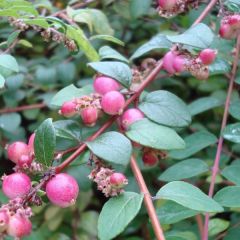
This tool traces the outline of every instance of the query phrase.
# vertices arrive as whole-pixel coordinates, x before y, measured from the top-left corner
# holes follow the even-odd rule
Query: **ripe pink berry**
[[[75,204],[79,191],[79,189],[77,181],[71,176],[65,173],[60,173],[55,176],[47,182],[46,188],[46,192],[47,196],[52,203],[63,208],[68,207],[74,204]]]
[[[17,164],[19,167],[24,168],[30,167],[33,160],[33,158],[29,155],[22,155],[18,161]]]
[[[31,187],[31,181],[29,177],[26,174],[22,173],[14,173],[3,177],[2,189],[5,195],[11,199],[13,199],[17,197],[21,197],[25,195],[30,191]]]
[[[76,108],[77,104],[73,101],[66,101],[68,102],[64,102],[59,112],[60,114],[66,117],[70,117],[74,116],[77,112]]]
[[[155,152],[150,150],[151,151],[147,151],[143,153],[143,157],[142,158],[144,165],[148,166],[152,166],[156,165],[158,161],[158,157],[156,153]]]
[[[176,56],[173,60],[173,64],[172,65],[175,71],[180,73],[181,72],[185,71],[185,66],[187,61],[185,57],[180,55]]]
[[[158,3],[160,7],[164,10],[172,10],[176,5],[177,4],[177,0],[158,0]]]
[[[173,63],[176,56],[174,52],[170,51],[166,53],[163,58],[163,67],[168,73],[173,74],[176,72],[176,71],[173,66]]]
[[[219,30],[219,34],[222,38],[227,39],[231,39],[236,38],[237,34],[237,32],[233,31],[233,30],[230,25],[231,24],[225,23],[221,23],[220,29]]]
[[[105,76],[100,76],[95,78],[93,86],[95,91],[96,92],[102,95],[103,95],[111,91],[118,91],[120,88],[120,84],[115,80],[109,77]]]
[[[22,238],[22,237],[30,235],[30,234],[32,230],[32,224],[28,218],[23,216],[19,214],[16,214],[10,217],[7,229],[8,236],[9,235],[16,238]]]
[[[209,65],[214,62],[214,61],[216,57],[217,51],[212,49],[205,49],[201,51],[199,55],[199,59],[201,60],[204,65]]]
[[[86,124],[88,126],[94,126],[98,118],[98,109],[97,109],[94,107],[88,107],[81,110],[81,116],[84,124]]]
[[[29,153],[29,149],[28,145],[23,142],[19,141],[15,142],[11,144],[7,147],[7,154],[9,159],[15,163],[17,163],[21,156],[24,155],[28,155]]]
[[[126,183],[127,185],[127,179],[124,174],[120,173],[116,173],[118,172],[114,173],[110,176],[110,183],[113,187],[118,188],[122,188]]]
[[[7,228],[9,221],[9,216],[6,210],[1,210],[0,213],[0,233],[4,232]]]
[[[34,147],[35,133],[32,133],[30,137],[29,138],[28,142],[28,146],[30,150],[31,153],[34,154]]]
[[[228,24],[235,30],[239,29],[240,27],[240,15],[234,14],[236,15],[229,16],[228,20]]]
[[[135,122],[144,118],[144,114],[139,110],[136,108],[131,108],[133,109],[129,109],[123,113],[121,120],[121,124],[124,130],[127,130],[130,125]]]
[[[107,93],[102,97],[101,104],[102,108],[104,112],[110,115],[114,115],[121,114],[123,110],[125,104],[125,100],[123,95],[119,92],[115,91],[112,91]]]

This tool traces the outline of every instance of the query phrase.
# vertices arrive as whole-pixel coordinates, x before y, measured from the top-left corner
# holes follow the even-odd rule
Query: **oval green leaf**
[[[228,140],[235,143],[240,143],[240,123],[234,123],[236,124],[231,124],[227,125],[223,131],[222,136],[223,134],[224,139]]]

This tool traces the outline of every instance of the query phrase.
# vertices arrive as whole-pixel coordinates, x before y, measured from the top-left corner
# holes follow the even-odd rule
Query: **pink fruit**
[[[157,164],[158,160],[158,156],[154,150],[149,150],[151,151],[147,151],[143,153],[143,157],[142,158],[144,165],[149,166],[153,166]]]
[[[160,7],[164,10],[172,10],[176,5],[177,4],[177,0],[158,0],[158,3]]]
[[[30,235],[30,234],[32,230],[32,224],[29,219],[25,217],[20,215],[21,214],[16,214],[10,217],[7,229],[8,236],[9,235],[16,238],[22,238],[22,237]]]
[[[110,115],[114,115],[121,114],[123,110],[125,104],[125,100],[123,95],[119,92],[115,91],[113,91],[106,93],[102,98],[101,105],[104,112]]]
[[[64,102],[59,112],[60,114],[66,117],[71,117],[75,115],[77,113],[76,108],[77,104],[73,101],[66,101],[68,102]]]
[[[35,133],[32,133],[30,137],[29,136],[28,146],[30,150],[31,153],[34,154],[34,147]]]
[[[201,51],[199,55],[199,59],[201,60],[203,64],[208,65],[209,65],[214,62],[214,61],[216,57],[217,51],[212,49],[205,49]]]
[[[237,32],[233,30],[229,24],[227,23],[221,23],[220,29],[219,30],[219,34],[222,38],[227,39],[232,39],[236,38],[237,34]]]
[[[33,158],[29,155],[22,155],[19,160],[18,159],[17,165],[22,168],[30,167],[33,160]]]
[[[9,220],[9,216],[7,212],[8,211],[2,210],[0,212],[0,233],[4,232],[7,228]]]
[[[19,141],[15,142],[11,144],[7,147],[7,154],[9,159],[15,163],[17,163],[21,156],[24,155],[28,155],[29,153],[29,149],[28,145],[23,142]]]
[[[228,24],[235,30],[239,29],[240,27],[240,15],[236,15],[238,14],[230,16],[229,16],[228,20]]]
[[[129,109],[123,113],[121,120],[121,124],[124,130],[127,130],[130,125],[135,122],[144,118],[144,114],[139,110],[136,108],[131,108],[133,109]]]
[[[47,196],[52,203],[63,208],[68,207],[74,204],[75,204],[79,191],[79,189],[77,181],[71,176],[65,173],[61,173],[56,175],[51,179],[47,182],[46,188],[46,192]]]
[[[84,124],[86,124],[88,126],[94,126],[98,118],[98,110],[94,107],[88,107],[81,110],[81,116]]]
[[[168,73],[173,74],[176,72],[176,71],[173,66],[173,63],[176,56],[174,52],[170,51],[166,53],[163,58],[163,67]]]
[[[120,173],[116,173],[118,172],[114,173],[110,176],[110,183],[113,187],[118,188],[122,188],[126,183],[127,185],[127,179],[124,174]]]
[[[120,88],[120,84],[115,80],[109,77],[105,76],[100,76],[95,78],[93,86],[95,91],[96,92],[102,95],[103,95],[111,91],[118,91]]]
[[[14,173],[3,177],[2,189],[5,195],[11,199],[13,199],[17,197],[21,197],[25,195],[30,191],[31,187],[31,181],[29,177],[26,174],[22,173]]]
[[[175,71],[181,73],[179,72],[183,72],[185,70],[186,60],[184,56],[178,55],[180,56],[176,56],[173,60],[173,64],[172,65]]]

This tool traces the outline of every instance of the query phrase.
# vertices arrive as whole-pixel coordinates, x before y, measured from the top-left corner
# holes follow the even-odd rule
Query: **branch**
[[[17,107],[15,108],[8,108],[2,109],[0,110],[0,114],[2,114],[16,112],[28,110],[34,109],[38,109],[46,107],[46,104],[44,103],[40,103],[38,104],[26,105]]]
[[[219,170],[219,166],[221,154],[223,146],[223,142],[224,140],[222,136],[221,137],[221,133],[226,126],[227,122],[229,109],[232,91],[233,91],[234,82],[236,75],[240,51],[240,34],[239,34],[237,39],[236,48],[236,52],[232,69],[231,74],[230,83],[229,81],[229,86],[225,103],[224,113],[222,121],[221,128],[220,136],[218,142],[217,150],[215,159],[212,171],[212,176],[208,194],[210,198],[211,197],[213,196],[217,174]],[[205,223],[204,227],[203,240],[208,240],[208,232],[209,218],[210,218],[209,214],[205,214]]]

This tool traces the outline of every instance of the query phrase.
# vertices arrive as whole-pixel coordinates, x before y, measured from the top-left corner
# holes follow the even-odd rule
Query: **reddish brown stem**
[[[16,112],[28,110],[35,109],[40,109],[46,107],[46,104],[44,103],[38,103],[40,104],[36,104],[21,106],[14,108],[7,108],[0,110],[0,114],[2,114]]]
[[[202,217],[199,213],[198,215],[196,215],[195,219],[196,217],[197,226],[198,224],[199,233],[202,239],[203,229],[204,231],[204,225]]]
[[[230,83],[229,81],[229,86],[225,103],[224,113],[221,126],[221,130],[219,139],[217,149],[216,155],[212,171],[212,176],[208,194],[210,198],[211,197],[213,196],[217,174],[219,170],[219,166],[222,149],[224,140],[221,134],[221,133],[226,126],[228,117],[230,103],[232,91],[233,91],[234,82],[236,75],[238,64],[240,49],[240,33],[237,39],[236,50],[236,52],[235,57],[231,74]],[[205,223],[204,227],[203,240],[207,240],[208,238],[208,232],[209,218],[210,218],[209,214],[205,214]]]

